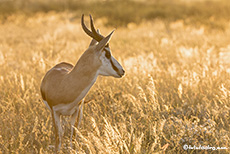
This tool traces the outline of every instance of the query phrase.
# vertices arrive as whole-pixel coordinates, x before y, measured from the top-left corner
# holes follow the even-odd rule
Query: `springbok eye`
[[[107,49],[103,49],[105,50],[105,54],[106,58],[110,59],[111,58],[111,54]]]

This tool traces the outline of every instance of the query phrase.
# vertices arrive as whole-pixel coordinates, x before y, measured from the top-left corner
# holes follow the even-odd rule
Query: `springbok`
[[[72,143],[73,129],[75,122],[76,116],[78,121],[77,128],[79,128],[83,113],[84,98],[88,92],[95,82],[99,75],[106,76],[112,76],[117,78],[121,78],[125,74],[124,70],[117,60],[111,55],[111,51],[109,45],[109,41],[114,31],[114,30],[107,36],[105,37],[100,34],[98,30],[95,29],[92,17],[90,14],[90,18],[91,32],[84,23],[84,15],[82,15],[81,24],[83,29],[92,39],[92,40],[88,48],[82,55],[74,67],[71,63],[62,62],[56,65],[47,72],[42,81],[40,89],[43,101],[51,113],[54,126],[55,134],[55,152],[60,151],[61,145],[62,136],[61,115],[66,116],[71,116],[70,122],[71,124],[71,128],[70,145],[72,148]]]

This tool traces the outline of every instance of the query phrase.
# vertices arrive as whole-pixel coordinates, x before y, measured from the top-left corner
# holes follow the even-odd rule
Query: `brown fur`
[[[95,46],[93,46],[86,50],[79,60],[75,66],[72,65],[68,63],[63,62],[58,64],[49,70],[44,77],[41,84],[41,88],[42,98],[48,103],[50,107],[60,104],[67,104],[73,102],[90,83],[95,76],[96,72],[98,69],[100,65],[99,61],[95,59],[98,58],[97,54],[99,54],[94,51]]]

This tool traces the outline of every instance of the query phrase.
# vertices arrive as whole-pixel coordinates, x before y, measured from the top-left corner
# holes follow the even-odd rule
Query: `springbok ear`
[[[98,51],[100,51],[104,48],[111,38],[112,35],[114,31],[114,29],[109,35],[104,38],[97,44],[96,49]]]
[[[97,42],[95,39],[92,39],[90,44],[89,47],[94,45],[98,43]],[[98,30],[97,28],[97,32],[100,34],[99,28]]]

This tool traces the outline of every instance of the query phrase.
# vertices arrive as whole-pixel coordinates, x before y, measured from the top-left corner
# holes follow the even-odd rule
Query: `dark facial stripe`
[[[108,50],[104,48],[104,49],[106,53],[105,54],[106,58],[110,59],[111,58],[111,54]]]
[[[118,73],[116,74],[119,74],[119,70],[118,69],[114,64],[112,61],[111,56],[110,50],[109,52],[108,50],[104,48],[105,52],[106,52],[105,55],[108,59],[110,59],[111,64],[113,69]],[[108,44],[104,47],[108,47],[109,45]]]
[[[114,70],[119,74],[119,71],[117,67],[113,64],[112,59],[110,59],[111,64]]]

